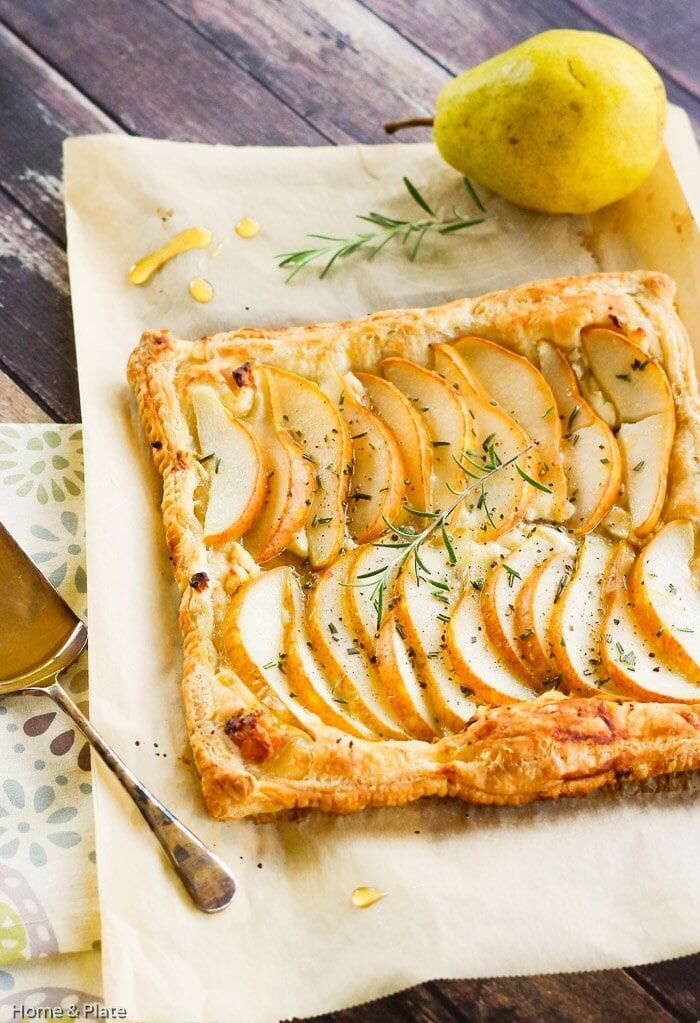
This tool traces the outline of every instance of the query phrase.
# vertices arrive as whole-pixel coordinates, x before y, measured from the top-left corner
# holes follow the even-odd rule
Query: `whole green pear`
[[[643,181],[656,163],[661,144],[667,98],[661,78],[643,55],[622,40],[604,34],[561,29],[544,32],[460,75],[443,88],[436,101],[434,139],[444,159],[461,173],[519,205],[547,213],[589,213],[627,195]]]

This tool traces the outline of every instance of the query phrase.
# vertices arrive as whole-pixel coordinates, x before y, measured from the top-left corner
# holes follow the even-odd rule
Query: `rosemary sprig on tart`
[[[337,261],[346,257],[359,250],[365,250],[368,260],[373,260],[391,241],[398,240],[402,247],[408,247],[410,262],[415,261],[425,238],[429,233],[450,235],[485,222],[488,218],[484,207],[470,182],[465,178],[464,183],[472,201],[481,215],[475,216],[463,213],[453,206],[450,216],[442,217],[435,212],[409,178],[404,176],[403,183],[412,200],[428,216],[414,219],[400,219],[374,211],[364,214],[356,214],[357,218],[372,225],[373,231],[359,231],[344,237],[311,233],[306,236],[327,243],[322,245],[279,254],[279,268],[291,269],[284,283],[290,282],[302,269],[313,263],[324,261],[319,275],[322,280]]]
[[[461,490],[448,487],[456,499],[442,512],[420,510],[406,505],[405,510],[408,514],[430,520],[423,530],[417,532],[409,525],[401,525],[384,520],[391,534],[391,539],[379,542],[372,546],[397,550],[398,554],[382,567],[361,574],[356,578],[363,581],[344,585],[359,587],[373,586],[371,598],[377,613],[377,630],[381,626],[388,588],[394,572],[401,569],[412,555],[417,578],[422,579],[440,589],[442,584],[434,580],[420,555],[421,546],[433,535],[439,535],[446,550],[450,564],[455,565],[458,559],[447,527],[451,517],[471,491],[480,490],[477,507],[482,508],[486,517],[490,518],[488,509],[486,483],[492,475],[501,471],[518,462],[534,446],[530,444],[511,458],[501,462],[491,444],[488,450],[488,458],[478,464],[464,452],[464,460],[456,462],[465,475],[473,481]],[[526,474],[521,472],[522,477],[534,487],[549,492],[548,488],[538,483]]]

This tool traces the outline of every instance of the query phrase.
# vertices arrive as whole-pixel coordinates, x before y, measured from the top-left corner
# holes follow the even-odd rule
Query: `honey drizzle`
[[[211,232],[207,229],[199,227],[191,227],[180,232],[170,239],[163,247],[150,253],[133,265],[130,269],[128,275],[129,282],[136,285],[141,285],[146,283],[156,271],[160,269],[165,263],[177,256],[193,249],[204,248],[210,244],[212,237]]]

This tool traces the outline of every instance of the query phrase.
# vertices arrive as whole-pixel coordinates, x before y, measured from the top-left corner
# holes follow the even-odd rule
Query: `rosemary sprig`
[[[358,587],[373,586],[370,597],[377,613],[377,630],[381,625],[387,592],[393,572],[403,567],[413,555],[417,582],[425,581],[440,590],[444,588],[444,584],[432,578],[420,555],[421,546],[434,534],[439,533],[448,555],[450,564],[456,564],[457,556],[447,527],[452,515],[471,491],[480,488],[481,492],[477,506],[483,509],[486,516],[493,524],[486,502],[485,481],[494,474],[504,470],[515,463],[532,448],[532,444],[502,463],[490,443],[483,465],[466,459],[484,475],[478,476],[459,461],[457,463],[471,481],[462,491],[449,487],[455,499],[443,512],[421,511],[405,506],[408,512],[430,520],[423,530],[418,531],[407,525],[400,525],[384,520],[391,534],[391,540],[376,542],[374,546],[398,551],[385,565],[357,576],[358,582],[343,584]],[[529,477],[522,477],[539,489],[545,489]]]
[[[336,262],[361,249],[367,253],[368,260],[374,259],[386,245],[397,239],[402,247],[409,247],[409,260],[413,262],[417,257],[426,235],[431,232],[443,235],[449,235],[483,223],[488,219],[485,208],[470,182],[464,177],[465,188],[480,214],[476,217],[463,213],[453,206],[450,217],[438,216],[408,177],[404,176],[403,183],[413,202],[428,216],[416,219],[399,219],[374,211],[364,214],[357,214],[356,218],[371,225],[375,230],[357,232],[346,237],[341,237],[322,234],[308,234],[307,237],[327,243],[319,246],[306,248],[278,255],[279,267],[291,270],[284,282],[290,281],[309,264],[324,261],[319,276],[323,280]]]

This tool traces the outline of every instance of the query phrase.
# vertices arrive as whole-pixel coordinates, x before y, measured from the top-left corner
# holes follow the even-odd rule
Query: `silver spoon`
[[[59,674],[73,664],[87,643],[87,629],[4,527],[0,523],[0,698],[19,692],[48,696],[69,715],[128,793],[158,840],[195,905],[206,913],[221,911],[231,902],[236,890],[235,880],[228,866],[212,852],[154,796],[99,734],[58,682]]]

